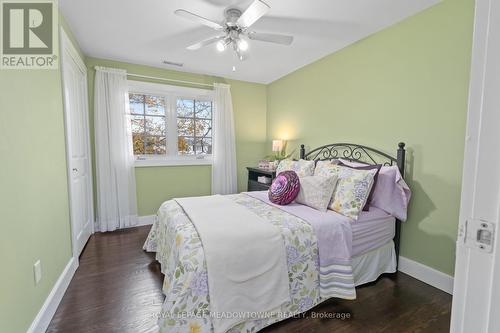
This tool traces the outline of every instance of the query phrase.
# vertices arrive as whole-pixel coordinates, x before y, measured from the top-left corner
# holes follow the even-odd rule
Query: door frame
[[[494,283],[500,276],[500,250],[498,246],[500,219],[499,209],[500,189],[500,151],[498,147],[498,135],[500,128],[500,97],[498,92],[500,88],[500,3],[496,0],[476,0],[475,7],[474,32],[472,52],[469,99],[465,145],[460,215],[456,251],[456,258],[451,325],[451,333],[461,333],[473,331],[478,333],[499,332],[500,322],[498,315],[500,308],[500,286]],[[476,242],[478,227],[483,220],[495,227],[493,235],[493,248],[491,253],[480,251]]]
[[[93,189],[92,157],[91,152],[89,118],[88,95],[87,67],[63,28],[60,28],[60,44],[61,68],[60,68],[62,83],[62,91],[64,115],[65,138],[66,150],[66,158],[68,190],[70,217],[70,222],[72,246],[72,257],[79,263],[79,254],[77,248],[76,235],[73,230],[72,216],[72,184],[71,179],[72,175],[71,164],[71,137],[67,134],[70,128],[68,110],[65,96],[66,84],[64,78],[63,64],[67,61],[66,54],[68,54],[84,74],[85,85],[84,102],[85,117],[87,130],[85,133],[86,137],[88,160],[87,170],[88,170],[88,185],[90,196],[89,201],[89,205],[91,221],[91,234],[94,234],[95,230],[94,200]]]

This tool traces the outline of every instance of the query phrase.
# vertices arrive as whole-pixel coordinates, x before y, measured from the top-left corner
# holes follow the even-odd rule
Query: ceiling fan
[[[187,47],[188,50],[197,50],[201,48],[216,43],[217,51],[222,52],[227,48],[232,48],[238,58],[242,61],[247,58],[243,53],[248,50],[249,46],[247,39],[255,40],[286,45],[290,45],[293,40],[293,36],[265,33],[258,33],[249,29],[252,25],[269,11],[270,6],[261,0],[254,0],[250,6],[243,12],[236,8],[230,8],[225,11],[225,19],[223,23],[218,23],[196,14],[183,9],[177,9],[174,13],[182,17],[186,18],[214,29],[222,33],[218,36],[203,40]]]

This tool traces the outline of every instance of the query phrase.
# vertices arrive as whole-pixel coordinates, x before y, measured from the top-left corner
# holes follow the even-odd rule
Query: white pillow
[[[337,182],[337,176],[333,175],[328,177],[318,176],[309,176],[300,178],[300,190],[294,202],[306,205],[317,210],[326,212],[332,198],[332,195]]]
[[[299,177],[305,177],[314,175],[315,162],[301,159],[297,161],[289,160],[282,160],[279,164],[276,170],[276,174],[279,174],[281,172],[290,170],[296,172]]]

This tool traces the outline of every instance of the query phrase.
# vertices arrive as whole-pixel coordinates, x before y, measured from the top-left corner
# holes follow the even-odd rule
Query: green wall
[[[0,171],[0,210],[2,214],[0,240],[0,260],[2,267],[0,278],[0,331],[12,333],[26,332],[71,257],[71,244],[66,169],[61,77],[60,70],[0,70],[0,154],[1,158]],[[42,267],[42,279],[38,285],[34,284],[33,265],[40,258]],[[60,17],[60,23],[68,31],[64,22]]]
[[[93,123],[94,119],[93,114],[94,103],[93,96],[95,71],[94,66],[103,66],[126,69],[130,73],[203,83],[224,82],[231,85],[235,123],[237,159],[238,187],[239,192],[246,190],[247,171],[245,166],[254,166],[266,153],[265,145],[266,141],[266,112],[267,104],[265,85],[202,75],[181,72],[146,66],[101,59],[87,58],[89,89],[89,102],[91,130],[91,140],[94,141]],[[161,203],[174,197],[206,195],[211,193],[211,166],[192,166],[186,167],[170,166],[162,167],[136,167],[136,174],[138,212],[140,216],[155,214]],[[156,82],[151,80],[145,81]]]
[[[138,204],[139,216],[155,214],[158,209],[163,202],[174,197],[199,196],[211,194],[211,166],[169,166],[167,167],[142,167],[136,168],[136,180]]]
[[[267,151],[266,147],[266,133],[267,97],[265,85],[233,80],[226,80],[231,86],[233,103],[235,127],[237,164],[238,182],[238,191],[246,191],[248,177],[247,166],[256,166],[259,160],[265,157]]]
[[[395,155],[398,141],[405,141],[408,147],[407,180],[413,192],[408,221],[402,225],[402,255],[451,275],[454,268],[454,252],[458,221],[468,90],[474,6],[473,0],[447,0],[413,17],[303,68],[268,85],[268,139],[287,137],[293,141],[292,146],[302,142],[311,147],[329,143],[346,141],[376,147]]]

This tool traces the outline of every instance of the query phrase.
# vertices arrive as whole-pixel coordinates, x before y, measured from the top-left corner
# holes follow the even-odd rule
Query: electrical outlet
[[[33,266],[34,274],[35,285],[37,285],[40,281],[42,277],[42,271],[41,264],[40,260],[37,260]]]

